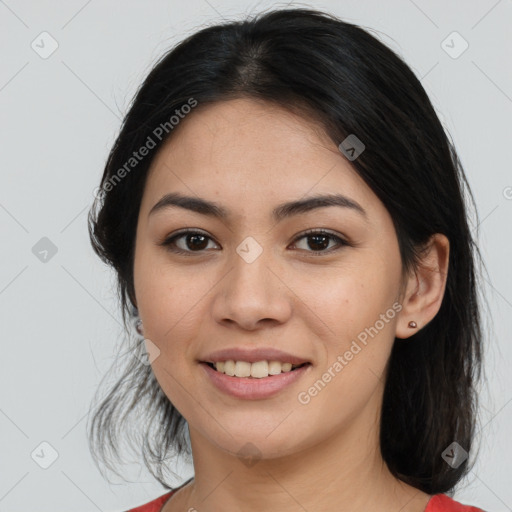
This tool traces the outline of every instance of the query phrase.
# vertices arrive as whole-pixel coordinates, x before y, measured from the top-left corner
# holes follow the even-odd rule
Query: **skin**
[[[421,266],[403,281],[398,243],[390,214],[320,127],[277,107],[244,98],[200,107],[184,119],[153,160],[143,196],[137,228],[134,270],[135,298],[146,336],[161,352],[152,363],[153,372],[166,395],[188,421],[196,478],[167,501],[162,511],[235,512],[285,511],[344,511],[423,512],[430,496],[392,477],[379,450],[379,426],[386,365],[396,336],[402,344],[437,314],[445,289],[450,244],[444,235],[435,234]],[[234,346],[274,346],[313,362],[308,375],[273,397],[265,400],[244,400],[225,395],[212,385],[197,361],[200,355]],[[270,215],[275,205],[324,193],[341,193],[358,202],[367,211],[367,219],[349,208],[325,207],[275,222]],[[397,303],[402,307],[363,347],[308,404],[297,401],[298,392],[308,390],[349,348],[359,333],[371,326]],[[223,221],[175,206],[148,216],[150,210],[163,194],[177,192],[217,202],[232,213]],[[175,254],[158,242],[182,228],[198,229],[208,236],[203,245],[184,236],[175,243],[191,256]],[[247,236],[253,237],[264,250],[256,260],[248,264],[235,250]],[[320,250],[311,237],[296,238],[305,230],[325,228],[353,245],[339,245],[335,239],[320,239]],[[257,447],[260,459],[250,466],[236,454],[248,441]],[[407,326],[410,320],[417,322],[417,330]]]

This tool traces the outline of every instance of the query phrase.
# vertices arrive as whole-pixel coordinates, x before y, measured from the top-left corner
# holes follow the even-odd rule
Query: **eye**
[[[189,255],[193,252],[200,252],[204,251],[208,244],[207,240],[213,240],[208,236],[200,231],[186,230],[165,239],[160,245],[164,246],[169,250],[176,253]],[[181,242],[181,245],[177,242]]]
[[[208,247],[208,241],[213,241],[213,239],[201,231],[189,230],[184,230],[173,235],[163,240],[159,245],[166,247],[169,251],[180,254],[188,255],[204,252]],[[351,246],[348,242],[344,240],[340,237],[326,230],[317,230],[311,229],[295,238],[292,247],[296,247],[297,241],[304,239],[310,239],[305,245],[313,250],[301,248],[307,252],[311,252],[316,256],[318,256],[331,253],[343,246]],[[335,241],[339,247],[335,248],[329,247],[330,241]]]
[[[340,248],[340,246],[349,246],[350,244],[337,235],[324,230],[309,230],[299,236],[294,241],[294,246],[298,240],[305,239],[310,239],[305,245],[313,250],[312,251],[306,250],[307,252],[318,253],[312,255],[319,256],[327,253],[331,253]],[[338,245],[338,247],[333,249],[332,247],[326,250],[329,246],[330,241],[334,240]]]

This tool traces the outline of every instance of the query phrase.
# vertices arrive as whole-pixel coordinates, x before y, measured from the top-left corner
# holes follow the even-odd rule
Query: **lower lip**
[[[237,398],[253,400],[269,398],[280,392],[281,390],[299,380],[310,368],[312,364],[308,364],[295,370],[268,377],[260,378],[233,377],[217,371],[205,363],[200,363],[200,365],[217,388],[227,394]]]

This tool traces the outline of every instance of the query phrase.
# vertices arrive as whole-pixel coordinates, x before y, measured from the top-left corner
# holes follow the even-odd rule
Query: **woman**
[[[469,230],[464,195],[465,177],[456,153],[418,79],[396,54],[363,29],[316,10],[276,10],[252,19],[204,28],[165,55],[148,75],[137,94],[111,152],[89,220],[91,240],[96,253],[116,270],[125,327],[130,314],[140,336],[130,347],[126,373],[99,406],[89,427],[91,445],[111,468],[105,449],[117,450],[118,434],[136,411],[141,435],[133,437],[149,470],[170,492],[133,511],[357,511],[421,512],[481,510],[458,503],[448,494],[469,471],[477,401],[475,386],[481,370],[481,331],[475,266],[478,253]],[[165,459],[177,454],[193,455],[194,477],[175,490],[164,479]]]

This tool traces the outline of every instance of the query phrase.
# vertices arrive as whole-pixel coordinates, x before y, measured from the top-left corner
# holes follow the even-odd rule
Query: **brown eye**
[[[349,246],[349,243],[333,233],[323,230],[310,230],[297,237],[293,243],[293,247],[297,249],[297,241],[304,239],[306,240],[305,247],[298,247],[299,249],[317,256],[329,254],[337,250],[343,246]],[[169,251],[180,254],[189,255],[208,251],[208,243],[214,240],[202,232],[190,230],[186,230],[173,235],[165,239],[160,245],[165,246]],[[329,245],[334,241],[334,247]]]
[[[183,253],[201,252],[205,251],[211,238],[201,232],[188,230],[174,235],[165,240],[160,244],[166,247],[172,252]]]
[[[204,235],[198,234],[189,234],[185,236],[185,245],[189,248],[193,250],[201,250],[205,249],[208,244],[204,242],[208,239]]]
[[[330,241],[335,241],[338,247],[350,244],[338,236],[323,230],[310,230],[296,238],[294,242],[294,247],[297,246],[297,240],[305,239],[307,241],[305,245],[302,249],[308,252],[317,253],[320,255],[330,253],[337,249],[335,244],[335,248],[329,247]]]

